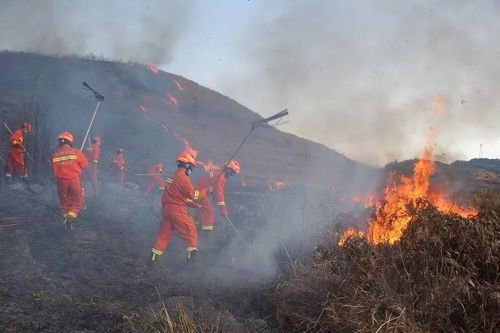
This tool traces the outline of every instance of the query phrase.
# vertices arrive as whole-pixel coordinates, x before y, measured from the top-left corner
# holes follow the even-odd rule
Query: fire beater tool
[[[287,115],[288,115],[288,110],[286,109],[269,117],[257,120],[252,122],[252,127],[247,135],[225,164],[223,169],[221,169],[221,173],[231,160],[233,160],[239,151],[243,146],[252,133],[254,132],[256,128],[261,127],[266,127],[270,121],[280,119]],[[226,220],[237,235],[240,240],[248,247],[253,251],[253,247],[251,246],[244,240],[239,231],[236,227],[232,222],[229,217],[226,217]]]
[[[97,104],[92,116],[90,123],[88,127],[80,148],[81,151],[84,147],[86,141],[92,126],[97,112],[100,106],[100,105],[104,100],[104,96],[92,88],[84,81],[82,84],[84,88],[84,89],[88,90],[93,93],[95,98],[97,102]]]
[[[241,235],[239,231],[235,226],[231,220],[228,216],[226,216],[226,220],[232,228],[238,237],[242,242],[243,244],[252,250],[253,250],[253,247],[247,243]]]
[[[252,122],[252,126],[251,129],[247,135],[225,164],[225,167],[232,160],[233,160],[236,155],[246,142],[247,140],[257,127],[265,127],[268,123],[269,122],[274,120],[279,119],[289,114],[287,109],[284,110],[274,115],[267,118],[257,120]]]
[[[28,156],[31,161],[34,162],[34,159],[33,158],[26,149],[23,148],[24,153]],[[12,135],[13,133],[7,124],[4,121],[4,125],[10,134]]]

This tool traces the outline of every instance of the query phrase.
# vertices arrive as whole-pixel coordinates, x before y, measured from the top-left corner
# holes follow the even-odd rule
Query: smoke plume
[[[420,151],[419,140],[427,125],[433,122],[438,132],[434,142],[437,153],[447,159],[469,157],[482,143],[491,148],[500,147],[495,126],[499,104],[494,87],[498,86],[500,70],[498,59],[500,47],[496,40],[500,32],[500,6],[498,1],[407,1],[386,0],[373,2],[349,1],[294,1],[292,6],[288,1],[273,2],[273,6],[267,6],[252,21],[245,39],[242,57],[248,64],[248,71],[227,75],[222,90],[253,109],[270,113],[286,106],[291,109],[291,122],[284,129],[326,144],[354,159],[380,165],[393,160],[416,157]],[[447,113],[433,112],[436,95],[448,109]],[[245,82],[245,90],[238,83]]]
[[[1,0],[0,25],[0,44],[3,49],[19,50],[52,55],[72,54],[85,55],[90,53],[111,58],[157,64],[167,64],[171,61],[175,47],[189,29],[190,10],[187,2],[150,0],[146,2],[108,1],[59,1],[53,0],[43,1],[29,0],[25,1]]]

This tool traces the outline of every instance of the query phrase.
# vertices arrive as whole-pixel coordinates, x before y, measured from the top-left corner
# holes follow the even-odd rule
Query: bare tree
[[[44,74],[44,67],[38,64],[31,67],[31,85],[26,89],[22,89],[17,115],[19,122],[28,121],[33,125],[33,130],[27,141],[27,149],[29,154],[33,157],[33,161],[28,161],[30,168],[30,173],[32,178],[39,181],[46,178],[50,173],[50,141],[51,133],[48,125],[51,113],[51,108],[45,97],[41,93],[39,86]]]

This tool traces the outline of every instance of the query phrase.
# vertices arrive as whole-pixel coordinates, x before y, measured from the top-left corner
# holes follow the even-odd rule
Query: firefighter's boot
[[[187,252],[187,263],[192,265],[197,263],[198,250],[197,249],[193,249],[193,250]]]
[[[160,256],[152,251],[149,258],[148,262],[148,266],[152,267],[156,265],[158,261],[159,257]]]
[[[67,218],[66,221],[65,225],[66,225],[68,232],[72,232],[75,228],[76,224],[76,219]]]

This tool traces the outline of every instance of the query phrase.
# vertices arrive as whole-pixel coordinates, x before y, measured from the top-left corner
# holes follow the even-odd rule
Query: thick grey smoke
[[[171,61],[175,47],[189,29],[189,21],[190,11],[187,2],[154,0],[133,2],[116,0],[106,1],[91,0],[87,1],[66,1],[50,0],[44,1],[28,0],[24,1],[10,0],[0,0],[0,44],[2,49],[20,50],[52,55],[72,54],[85,55],[89,53],[112,58],[156,64],[167,64]]]
[[[443,158],[452,160],[479,149],[480,142],[492,149],[500,146],[497,136],[498,111],[499,103],[496,90],[500,81],[500,45],[497,40],[500,33],[500,3],[494,0],[474,1],[399,1],[395,0],[373,1],[318,1],[275,1],[272,6],[266,6],[253,21],[243,42],[242,57],[249,65],[247,71],[230,74],[222,85],[226,93],[253,109],[270,113],[286,106],[291,109],[291,123],[285,129],[326,144],[354,159],[380,165],[395,159],[412,158],[419,154],[421,137],[427,125],[433,123],[438,133],[433,139],[437,153]],[[439,94],[448,112],[433,112],[432,100]],[[245,82],[245,89],[241,89],[241,82]]]

